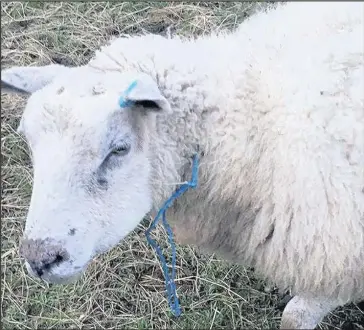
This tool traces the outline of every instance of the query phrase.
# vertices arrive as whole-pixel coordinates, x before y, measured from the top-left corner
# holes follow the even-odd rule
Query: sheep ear
[[[56,76],[69,69],[67,67],[57,64],[50,64],[52,65],[33,67],[17,66],[2,70],[1,71],[1,88],[2,92],[22,94],[29,94],[33,93],[42,88],[53,81]]]
[[[157,84],[149,75],[145,74],[141,74],[129,86],[125,94],[121,99],[120,105],[123,107],[124,105],[140,106],[148,110],[159,111],[170,111],[171,109],[170,105],[168,101],[162,94]]]

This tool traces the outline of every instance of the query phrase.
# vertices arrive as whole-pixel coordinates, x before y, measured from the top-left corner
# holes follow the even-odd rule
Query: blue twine
[[[181,311],[174,281],[176,270],[176,247],[173,238],[173,234],[171,229],[166,220],[166,211],[172,204],[174,200],[180,196],[187,190],[190,188],[195,188],[198,183],[198,158],[196,154],[193,159],[193,163],[191,180],[181,185],[165,203],[158,213],[145,233],[148,243],[155,249],[157,254],[161,261],[164,274],[169,305],[172,311],[175,316],[180,316]],[[150,237],[150,233],[157,225],[161,216],[163,225],[167,233],[169,242],[172,250],[172,271],[171,278],[169,274],[166,260],[160,248],[155,241]],[[137,85],[137,81],[133,81],[119,99],[119,104],[122,109],[133,104],[133,102],[124,98]]]
[[[175,316],[179,316],[181,314],[181,310],[179,304],[176,288],[174,281],[176,270],[176,249],[175,244],[173,240],[173,234],[171,229],[167,222],[166,218],[166,214],[167,209],[171,206],[174,200],[180,196],[187,190],[191,187],[191,188],[195,188],[198,183],[198,159],[196,154],[193,159],[192,176],[190,181],[183,184],[177,189],[174,193],[165,203],[158,213],[145,233],[147,238],[148,243],[155,249],[161,261],[164,274],[169,305],[172,311]],[[171,246],[172,252],[172,271],[171,278],[169,275],[166,260],[160,248],[157,244],[150,236],[150,232],[155,228],[159,221],[162,214],[162,222],[167,233],[169,242]]]
[[[121,97],[120,96],[119,102],[119,106],[122,108],[124,108],[132,105],[133,103],[133,101],[127,100],[125,98],[136,86],[137,85],[137,81],[133,81],[125,91]]]

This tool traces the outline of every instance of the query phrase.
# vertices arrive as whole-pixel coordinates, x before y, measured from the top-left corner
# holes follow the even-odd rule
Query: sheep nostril
[[[61,255],[59,254],[58,253],[52,261],[44,262],[43,265],[43,269],[49,271],[53,266],[57,266],[58,265],[64,261],[64,257]]]
[[[27,261],[29,266],[35,274],[39,277],[43,277],[45,273],[50,272],[56,267],[69,260],[69,255],[62,245],[56,241],[48,238],[44,239],[24,239],[20,247],[20,253]]]
[[[36,266],[35,262],[30,265],[34,272],[40,277],[41,277],[45,274],[44,273],[51,271],[53,267],[57,266],[63,262],[64,261],[66,261],[66,257],[65,259],[61,254],[58,254],[52,258],[48,258],[42,261],[40,265]]]
[[[64,259],[65,258],[61,255],[59,254],[58,253],[54,262],[55,263],[59,263],[63,261]]]

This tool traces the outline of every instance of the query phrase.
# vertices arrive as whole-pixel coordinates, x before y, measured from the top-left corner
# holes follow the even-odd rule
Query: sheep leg
[[[334,310],[340,304],[335,301],[327,299],[320,297],[310,297],[306,296],[304,297],[294,296],[288,303],[285,308],[282,316],[280,329],[314,329],[330,311]]]

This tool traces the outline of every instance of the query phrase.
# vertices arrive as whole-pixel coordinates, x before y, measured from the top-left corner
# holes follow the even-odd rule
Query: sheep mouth
[[[65,285],[73,283],[80,279],[85,272],[86,267],[75,267],[68,273],[63,272],[61,273],[57,273],[57,268],[53,269],[53,270],[48,272],[44,272],[41,276],[35,272],[34,271],[26,261],[25,263],[28,273],[33,279],[40,280],[49,284],[56,285]]]

